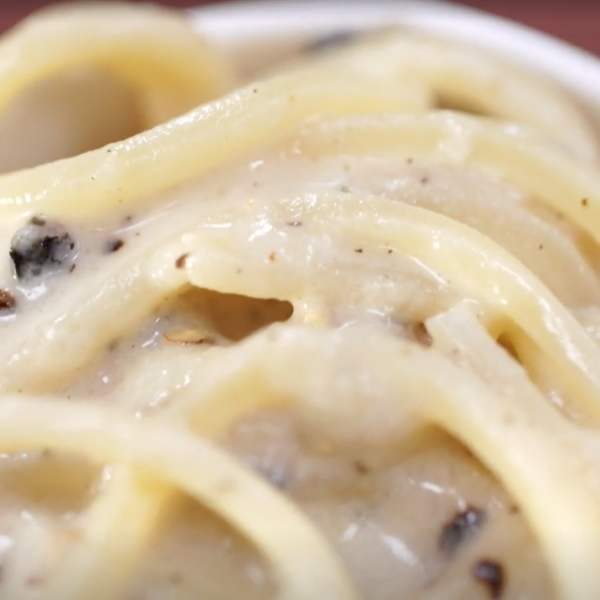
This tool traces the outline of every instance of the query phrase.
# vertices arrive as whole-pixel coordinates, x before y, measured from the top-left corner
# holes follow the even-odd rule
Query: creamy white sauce
[[[299,430],[289,413],[265,413],[242,422],[222,441],[241,460],[291,497],[330,540],[366,600],[388,600],[413,597],[419,590],[447,576],[465,585],[465,596],[487,598],[487,590],[469,575],[474,560],[470,548],[501,563],[507,574],[505,599],[533,600],[549,593],[546,572],[527,525],[499,484],[466,449],[433,428],[375,452],[357,447],[332,447],[330,441],[311,430]],[[400,201],[445,209],[449,195],[460,194],[476,205],[478,198],[523,204],[533,201],[493,177],[420,163],[389,164],[385,162],[331,159],[311,164],[302,157],[283,161],[275,150],[176,190],[147,207],[137,208],[94,224],[62,222],[79,244],[75,270],[40,279],[37,294],[16,283],[10,271],[7,241],[22,223],[3,223],[2,286],[14,291],[18,302],[15,314],[2,320],[0,328],[8,337],[17,323],[47,314],[60,321],[66,315],[53,313],[65,299],[136,256],[143,256],[167,239],[175,239],[194,227],[228,230],[227,211],[241,202],[275,204],[282,198],[327,190],[378,194]],[[182,296],[171,298],[145,319],[143,324],[113,340],[101,354],[55,390],[75,401],[85,398],[101,402],[118,401],[141,418],[164,411],[213,347],[225,347],[273,321],[306,317],[301,305],[290,306],[282,299],[269,301],[238,298],[188,288]],[[254,549],[201,507],[181,498],[175,502],[137,576],[132,597],[154,599],[184,597],[193,590],[204,590],[208,597],[266,598],[272,587],[268,573]],[[425,297],[437,307],[457,298],[451,285],[421,264],[408,258],[368,255],[363,263],[344,239],[332,239],[320,245],[313,239],[313,252],[332,252],[314,260],[340,275],[321,290],[326,322],[341,327],[364,322],[380,323],[398,335],[422,341],[414,328]],[[36,518],[50,518],[53,526],[69,531],[69,516],[80,509],[80,504],[54,504],[46,495],[64,489],[54,481],[24,477],[27,488],[14,497],[14,459],[5,458],[0,460],[0,505],[10,513],[23,505]],[[263,251],[261,238],[281,243],[273,252],[307,243],[303,225],[256,221],[240,229],[249,252]],[[484,512],[487,519],[475,537],[449,557],[439,547],[443,528],[470,505]],[[168,336],[192,329],[207,333],[212,342],[188,346],[170,342]],[[93,480],[86,469],[71,483],[85,499]],[[360,290],[353,278],[353,268],[369,273],[368,286]],[[0,524],[0,539],[10,548],[12,529]],[[124,243],[117,251],[108,253],[105,245],[116,238]],[[176,352],[179,360],[161,367],[161,360]],[[411,306],[411,294],[419,289],[419,307]],[[48,457],[32,458],[35,468],[42,468]],[[29,489],[35,480],[43,490]],[[267,236],[278,228],[276,238]]]

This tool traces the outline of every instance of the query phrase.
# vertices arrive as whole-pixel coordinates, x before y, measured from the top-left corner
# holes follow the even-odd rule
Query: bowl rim
[[[209,5],[187,10],[195,28],[210,38],[229,44],[242,38],[246,43],[267,38],[282,39],[291,36],[318,36],[341,30],[356,29],[367,29],[394,23],[459,41],[484,49],[529,69],[551,78],[573,95],[600,121],[600,59],[585,51],[553,37],[507,19],[467,7],[440,0],[358,0],[342,2],[334,0],[250,0]]]

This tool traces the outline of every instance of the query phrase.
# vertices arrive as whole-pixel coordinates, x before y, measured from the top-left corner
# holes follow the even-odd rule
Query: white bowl
[[[518,24],[468,8],[434,0],[363,0],[340,2],[333,0],[276,1],[268,0],[214,5],[191,10],[190,15],[198,29],[209,38],[228,50],[241,62],[271,60],[274,54],[283,53],[301,41],[336,31],[373,28],[398,24],[464,42],[497,54],[512,62],[541,73],[555,80],[579,100],[596,124],[600,126],[600,60],[582,50]]]

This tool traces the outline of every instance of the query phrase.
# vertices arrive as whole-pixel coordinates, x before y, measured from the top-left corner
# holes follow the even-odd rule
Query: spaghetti
[[[54,8],[35,14],[0,40],[0,254],[0,325],[4,342],[0,351],[0,594],[11,599],[255,598],[357,600],[477,598],[595,600],[600,596],[600,446],[597,433],[600,422],[600,178],[597,136],[576,104],[553,84],[469,49],[408,31],[391,30],[308,44],[289,60],[262,71],[238,70],[234,49],[215,48],[198,37],[181,15],[157,7],[103,4]]]

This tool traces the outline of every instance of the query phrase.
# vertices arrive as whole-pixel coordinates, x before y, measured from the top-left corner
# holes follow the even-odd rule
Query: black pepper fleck
[[[439,538],[439,547],[445,554],[451,554],[464,544],[473,538],[479,531],[485,521],[485,513],[481,510],[469,505],[467,508],[457,513],[443,528]]]
[[[287,224],[287,226],[292,227],[298,227],[302,226],[302,222],[300,221],[288,221]]]
[[[0,289],[0,311],[4,311],[13,310],[16,306],[16,300],[13,294],[7,290]]]
[[[429,347],[432,345],[433,341],[427,329],[426,325],[422,322],[418,322],[413,324],[412,329],[412,334],[415,341],[419,344],[423,346]]]
[[[68,272],[77,255],[76,243],[64,226],[55,222],[48,221],[44,218],[34,217],[29,224],[17,231],[12,239],[9,254],[13,264],[15,274],[19,280],[27,280],[66,269]]]
[[[585,207],[588,205],[588,200],[587,198],[583,198],[581,201],[581,205]]]
[[[357,474],[361,475],[365,475],[369,473],[370,471],[369,467],[362,461],[360,460],[355,460],[353,464],[354,469]]]
[[[36,215],[31,218],[30,223],[31,224],[37,226],[43,226],[47,223],[44,217],[40,215]]]
[[[126,244],[123,240],[118,238],[114,238],[107,241],[104,248],[104,252],[108,254],[116,252],[122,248]]]
[[[175,262],[175,265],[177,269],[183,269],[186,265],[187,259],[189,255],[189,254],[186,253],[178,257]]]
[[[471,572],[474,579],[487,587],[490,598],[496,600],[501,596],[504,586],[504,573],[502,565],[495,561],[486,559],[482,559],[475,564]]]
[[[356,253],[363,253],[363,249],[362,248],[358,248],[353,251]]]

